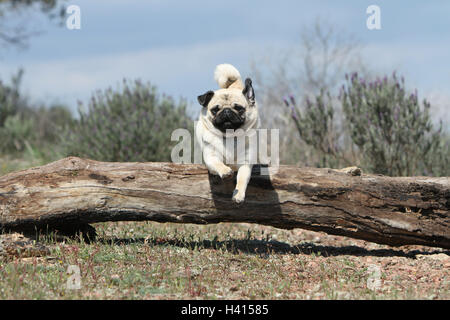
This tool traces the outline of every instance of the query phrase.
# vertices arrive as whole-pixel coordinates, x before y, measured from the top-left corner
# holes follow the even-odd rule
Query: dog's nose
[[[223,113],[228,116],[233,114],[233,111],[229,108],[224,108]]]

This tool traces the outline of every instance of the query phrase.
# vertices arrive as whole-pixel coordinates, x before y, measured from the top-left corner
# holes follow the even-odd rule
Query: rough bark
[[[164,222],[204,224],[226,222],[245,222],[262,224],[287,229],[300,228],[356,238],[395,246],[413,244],[450,248],[450,177],[391,177],[362,174],[357,176],[331,169],[301,168],[282,165],[277,173],[265,176],[254,173],[247,191],[245,203],[239,206],[230,201],[235,183],[232,179],[223,181],[209,174],[203,165],[183,165],[168,163],[107,163],[71,157],[47,165],[13,173],[0,177],[0,228],[8,230],[31,230],[38,228],[57,227],[79,229],[88,223],[107,221],[144,220]]]

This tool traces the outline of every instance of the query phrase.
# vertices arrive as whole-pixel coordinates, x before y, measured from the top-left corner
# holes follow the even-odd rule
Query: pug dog
[[[256,161],[255,143],[238,144],[234,138],[256,135],[256,130],[259,126],[259,121],[257,105],[251,79],[247,78],[243,83],[239,71],[233,66],[229,64],[220,64],[215,68],[214,77],[220,89],[207,92],[197,97],[199,104],[203,107],[196,126],[196,138],[202,151],[204,161],[210,173],[219,176],[223,179],[232,176],[237,170],[237,183],[231,199],[238,204],[244,201],[248,183],[250,179],[253,165]],[[244,160],[239,162],[234,159],[235,154],[239,158]]]

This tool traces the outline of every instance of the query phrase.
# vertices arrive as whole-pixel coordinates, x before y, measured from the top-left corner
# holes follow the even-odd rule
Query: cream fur
[[[216,67],[214,74],[214,79],[218,84],[220,88],[234,88],[242,90],[244,89],[240,73],[235,67],[230,64],[221,64]]]
[[[232,175],[234,171],[238,171],[236,190],[233,196],[233,201],[240,203],[244,201],[246,189],[251,175],[252,166],[258,160],[250,158],[258,152],[253,152],[253,148],[257,148],[257,142],[246,144],[244,151],[245,155],[241,155],[242,159],[246,159],[246,163],[239,164],[235,164],[235,159],[230,156],[230,151],[226,149],[226,138],[244,135],[251,136],[256,135],[256,130],[259,126],[259,121],[257,104],[249,105],[242,91],[244,87],[239,71],[233,66],[229,64],[221,64],[216,67],[214,77],[221,89],[215,91],[213,97],[206,108],[203,108],[196,126],[196,138],[202,150],[204,161],[209,171],[213,174],[218,175],[222,178]],[[246,119],[244,124],[232,134],[225,133],[216,128],[212,123],[212,116],[210,112],[210,106],[220,105],[222,107],[229,107],[236,103],[246,107]],[[236,158],[238,150],[235,145],[234,152]]]

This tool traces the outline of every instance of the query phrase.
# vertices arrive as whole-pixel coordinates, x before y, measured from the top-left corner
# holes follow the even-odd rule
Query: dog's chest
[[[237,157],[242,154],[245,156],[245,153],[246,149],[244,144],[243,148],[239,148],[237,139],[235,137],[231,138],[223,138],[222,141],[222,145],[224,150],[223,154],[225,158],[225,163],[232,164],[236,163],[237,161]]]
[[[228,165],[250,163],[256,163],[257,155],[257,150],[258,140],[256,130],[237,137],[220,137],[210,132],[199,122],[197,125],[197,134],[198,139],[201,143],[204,156],[208,157],[211,156],[215,156],[221,159],[224,163]]]

